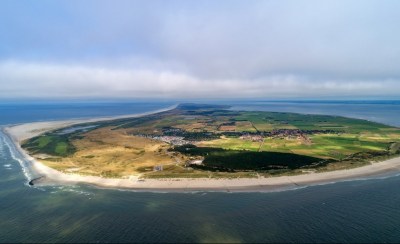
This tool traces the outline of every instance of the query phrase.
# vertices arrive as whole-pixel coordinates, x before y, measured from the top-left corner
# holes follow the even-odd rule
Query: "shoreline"
[[[104,188],[112,188],[143,191],[182,192],[207,191],[230,192],[268,192],[295,189],[315,185],[327,184],[344,181],[364,179],[370,177],[377,177],[391,173],[400,173],[400,157],[390,159],[351,169],[305,174],[290,176],[279,176],[273,177],[221,179],[197,178],[181,178],[149,179],[139,180],[137,176],[126,179],[120,179],[104,178],[97,176],[88,176],[63,173],[47,166],[32,157],[20,146],[22,141],[49,131],[81,123],[102,121],[123,118],[139,117],[162,112],[174,109],[176,106],[151,112],[136,114],[85,119],[78,119],[44,122],[37,122],[27,123],[4,127],[2,130],[7,135],[14,145],[16,149],[27,163],[31,171],[39,177],[30,180],[27,176],[29,182],[37,179],[38,185],[59,184],[86,184]]]

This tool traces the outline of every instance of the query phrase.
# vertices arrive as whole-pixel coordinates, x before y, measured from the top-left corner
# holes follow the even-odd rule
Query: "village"
[[[134,135],[155,140],[162,141],[174,146],[179,146],[189,144],[196,144],[197,142],[218,139],[223,136],[234,138],[239,138],[243,140],[247,140],[255,142],[263,142],[264,138],[281,139],[298,139],[308,144],[312,143],[308,136],[316,134],[339,134],[343,132],[331,130],[311,130],[289,129],[275,129],[271,131],[259,131],[255,132],[239,131],[223,131],[211,132],[207,131],[199,132],[189,132],[179,128],[169,127],[161,129],[161,136],[159,133],[151,134],[136,134]]]

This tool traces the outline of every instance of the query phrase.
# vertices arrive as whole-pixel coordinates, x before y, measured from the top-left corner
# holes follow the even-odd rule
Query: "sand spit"
[[[311,173],[293,176],[284,176],[264,178],[265,177],[255,178],[217,179],[199,178],[149,179],[143,180],[133,176],[128,179],[113,179],[94,176],[86,176],[70,173],[63,173],[49,167],[41,163],[29,155],[21,148],[20,144],[22,141],[41,134],[48,131],[86,122],[94,122],[122,118],[144,116],[152,113],[141,114],[91,119],[82,119],[61,121],[43,122],[39,122],[17,125],[4,128],[4,130],[12,139],[16,147],[30,164],[36,175],[45,176],[40,180],[41,184],[55,183],[60,184],[71,184],[84,183],[109,188],[125,188],[134,190],[155,191],[241,191],[245,192],[260,191],[274,191],[297,188],[312,185],[324,184],[333,182],[377,176],[390,173],[400,173],[400,158],[396,158],[352,169],[317,173]],[[153,112],[154,113],[169,110],[175,107]]]

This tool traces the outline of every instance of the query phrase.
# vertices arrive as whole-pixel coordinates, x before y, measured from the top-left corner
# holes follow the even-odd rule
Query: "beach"
[[[99,187],[112,188],[123,188],[135,190],[154,191],[241,191],[245,192],[264,191],[275,191],[305,187],[312,185],[326,184],[346,180],[361,179],[369,177],[376,177],[391,173],[392,174],[400,173],[400,158],[395,158],[380,162],[372,163],[368,165],[352,169],[332,171],[319,173],[309,173],[292,176],[286,176],[251,178],[216,179],[212,178],[184,178],[162,179],[139,179],[136,175],[129,178],[119,179],[105,178],[94,176],[85,176],[72,173],[64,173],[48,167],[32,157],[20,147],[21,142],[25,140],[49,131],[81,123],[92,122],[132,117],[137,117],[168,110],[173,108],[166,109],[143,114],[96,118],[90,119],[81,119],[58,121],[28,123],[11,126],[4,128],[4,132],[8,134],[17,148],[28,162],[37,175],[44,176],[37,182],[40,184],[75,184],[80,183],[94,185]]]

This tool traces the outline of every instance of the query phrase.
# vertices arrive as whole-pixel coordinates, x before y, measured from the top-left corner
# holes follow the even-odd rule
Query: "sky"
[[[0,98],[106,98],[223,99],[358,98],[400,98],[400,1],[340,0],[308,1],[293,0],[259,1],[247,0],[181,1],[87,0],[29,1],[1,0],[0,5]]]

